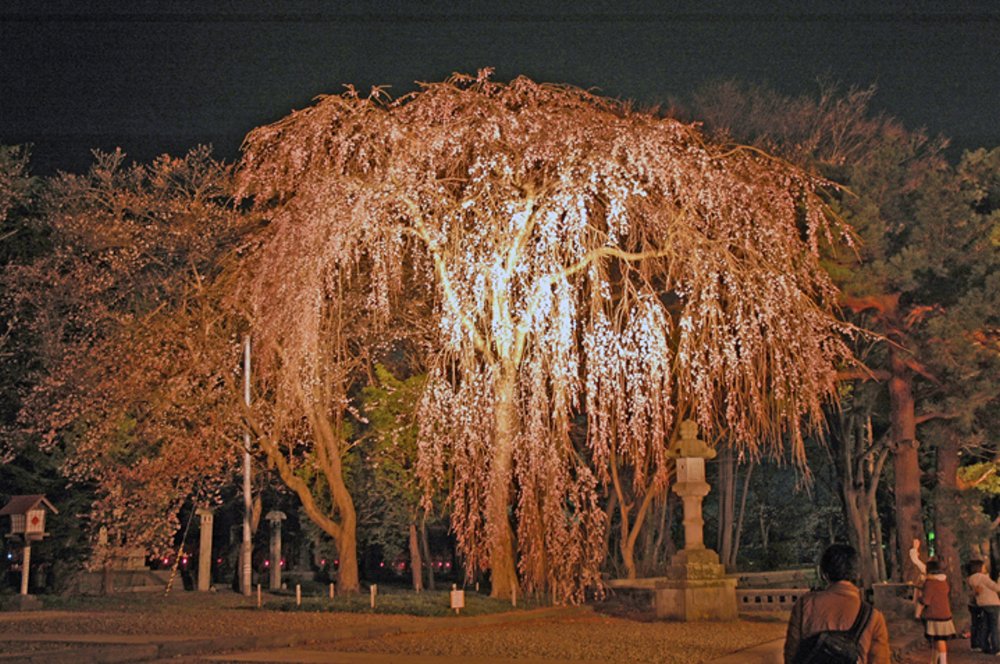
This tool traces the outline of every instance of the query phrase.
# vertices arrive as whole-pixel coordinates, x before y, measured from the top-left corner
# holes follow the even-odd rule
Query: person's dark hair
[[[834,544],[827,547],[822,555],[820,563],[820,571],[828,582],[847,581],[856,582],[860,576],[860,562],[858,552],[852,547],[845,544]]]
[[[926,570],[928,574],[936,574],[942,571],[942,566],[939,561],[935,559],[927,560],[926,566]]]
[[[969,576],[981,572],[984,564],[982,560],[973,559],[967,562],[965,568],[966,575]]]

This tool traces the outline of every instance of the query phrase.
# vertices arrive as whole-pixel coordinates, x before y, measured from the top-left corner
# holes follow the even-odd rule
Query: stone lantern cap
[[[667,456],[671,458],[692,458],[713,459],[717,453],[713,448],[697,437],[698,427],[693,420],[685,420],[680,423],[680,437],[670,447],[667,452]]]
[[[265,519],[269,522],[275,522],[279,523],[287,518],[286,514],[279,510],[272,510],[265,515]]]
[[[58,510],[52,504],[43,494],[34,494],[30,495],[13,495],[10,500],[0,511],[0,516],[10,515],[11,519],[11,535],[22,535],[27,539],[41,539],[45,534],[45,520],[46,508],[57,514]]]

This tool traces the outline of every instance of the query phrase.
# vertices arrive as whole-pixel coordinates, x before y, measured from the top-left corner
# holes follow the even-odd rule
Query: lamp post
[[[250,440],[249,429],[244,434],[243,477],[243,493],[244,511],[241,553],[241,588],[243,596],[250,596],[251,590],[252,556],[251,526],[252,501],[251,492],[251,473]],[[248,409],[250,405],[250,340],[249,335],[244,338],[244,402]]]

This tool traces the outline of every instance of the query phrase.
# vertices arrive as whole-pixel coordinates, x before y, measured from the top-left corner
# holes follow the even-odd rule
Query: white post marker
[[[329,599],[333,600],[335,596],[335,592],[334,583],[330,583],[329,586]]]
[[[262,607],[262,600],[261,585],[259,582],[257,585],[257,607],[260,608]]]
[[[370,588],[370,605],[373,610],[376,606],[377,584],[372,584]]]
[[[464,590],[457,589],[457,584],[453,584],[450,594],[450,603],[451,607],[455,612],[457,616],[465,605]]]
[[[296,584],[296,605],[299,606],[301,605],[301,588],[300,584]]]
[[[512,586],[512,606],[516,608],[517,604],[517,588],[516,584]]]
[[[31,552],[31,542],[27,539],[27,535],[25,535],[25,543],[22,552],[22,563],[21,578],[20,595],[24,596],[28,596]]]

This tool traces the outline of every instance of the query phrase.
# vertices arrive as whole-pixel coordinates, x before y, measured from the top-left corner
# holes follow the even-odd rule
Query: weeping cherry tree
[[[802,434],[821,421],[821,405],[834,394],[836,366],[852,359],[842,337],[849,331],[834,315],[835,289],[818,263],[820,245],[842,243],[846,231],[827,218],[819,191],[825,184],[759,151],[707,144],[695,127],[570,87],[539,84],[522,77],[503,85],[484,71],[476,77],[456,76],[392,101],[376,90],[366,98],[350,88],[248,135],[240,170],[240,191],[269,212],[273,231],[262,251],[272,277],[256,299],[274,310],[267,324],[285,348],[284,372],[308,389],[324,314],[343,280],[364,273],[371,285],[364,305],[376,325],[415,299],[424,299],[437,327],[436,357],[420,407],[420,476],[426,485],[450,484],[453,530],[469,570],[489,569],[495,598],[522,590],[549,592],[558,601],[578,601],[588,587],[599,586],[607,519],[599,502],[614,470],[625,469],[645,494],[661,495],[669,479],[666,449],[680,419],[695,418],[706,437],[720,434],[751,455],[790,449],[794,459],[803,462]]]

